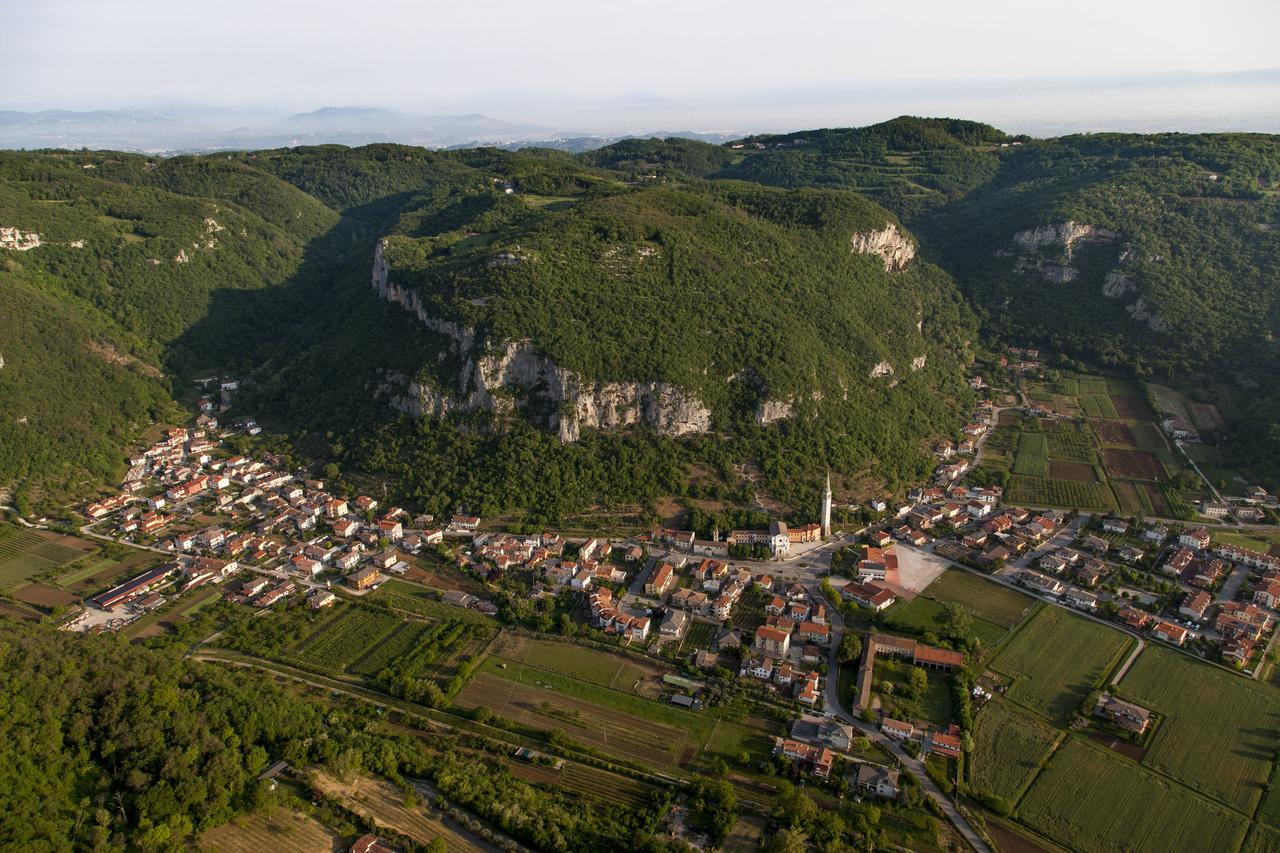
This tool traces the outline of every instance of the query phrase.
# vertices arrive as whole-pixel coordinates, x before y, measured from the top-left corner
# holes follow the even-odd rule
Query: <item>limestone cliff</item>
[[[711,428],[711,412],[698,398],[678,387],[664,382],[594,382],[586,380],[539,353],[531,341],[494,342],[478,339],[475,330],[432,316],[417,295],[391,281],[382,242],[375,251],[371,285],[381,296],[413,313],[425,326],[447,337],[454,353],[462,360],[456,391],[444,392],[401,376],[392,376],[380,391],[395,408],[415,416],[437,416],[480,409],[497,412],[513,411],[517,399],[545,404],[536,408],[550,410],[545,426],[556,431],[562,442],[576,441],[584,428],[612,429],[633,425],[646,425],[661,434],[675,436],[706,432]]]
[[[856,233],[851,236],[851,252],[862,254],[875,254],[881,257],[886,273],[902,269],[915,257],[916,249],[914,242],[900,231],[895,223],[890,223],[880,230]]]

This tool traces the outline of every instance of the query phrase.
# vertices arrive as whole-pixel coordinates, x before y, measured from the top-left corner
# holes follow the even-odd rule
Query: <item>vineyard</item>
[[[1062,428],[1055,432],[1047,433],[1048,447],[1048,454],[1052,459],[1092,463],[1095,457],[1091,436],[1081,430],[1074,424],[1063,423]]]
[[[1043,478],[1047,473],[1048,463],[1048,439],[1044,433],[1034,432],[1024,432],[1020,437],[1016,455],[1012,470],[1014,474]]]
[[[1050,506],[1070,508],[1111,510],[1115,508],[1113,494],[1106,483],[1059,480],[1014,474],[1010,479],[1007,500],[1012,503],[1033,506]]]

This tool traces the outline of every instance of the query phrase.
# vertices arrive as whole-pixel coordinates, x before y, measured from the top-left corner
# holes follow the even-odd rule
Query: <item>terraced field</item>
[[[24,586],[33,579],[80,558],[93,550],[95,546],[88,542],[43,531],[25,529],[3,525],[0,528],[0,591],[9,591]]]
[[[303,812],[293,808],[269,807],[261,811],[208,830],[200,835],[195,848],[202,851],[218,851],[222,853],[261,853],[265,851],[310,851],[321,853],[325,851],[345,851],[349,847],[338,834]]]

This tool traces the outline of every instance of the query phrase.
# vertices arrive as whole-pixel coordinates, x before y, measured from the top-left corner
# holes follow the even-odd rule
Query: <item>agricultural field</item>
[[[1049,457],[1053,460],[1071,461],[1091,463],[1095,460],[1094,442],[1086,427],[1065,421],[1048,421],[1046,425]],[[1057,429],[1049,429],[1049,424],[1053,424]]]
[[[1087,418],[1102,418],[1117,419],[1119,415],[1111,397],[1106,394],[1081,394],[1078,399],[1080,407]]]
[[[41,530],[31,530],[0,524],[0,591],[8,592],[27,585],[30,581],[83,557],[95,548],[93,544],[83,540],[55,534]]]
[[[1013,706],[996,697],[989,702],[977,713],[974,732],[974,751],[969,763],[972,785],[977,789],[1016,803],[1050,754],[1061,736],[1060,732],[1050,726],[1016,710]]]
[[[1136,483],[1120,480],[1111,480],[1111,486],[1119,510],[1122,515],[1150,515],[1154,509],[1150,495],[1141,483]]]
[[[517,759],[511,759],[507,764],[508,769],[515,775],[533,784],[557,788],[571,795],[585,797],[605,805],[633,808],[643,806],[655,789],[646,783],[621,775],[574,762],[566,762],[558,769],[541,765],[533,765]]]
[[[1091,483],[1016,475],[1010,477],[1006,500],[1011,503],[1033,507],[1050,507],[1110,510],[1115,508],[1115,500],[1107,483]]]
[[[1034,432],[1023,432],[1019,439],[1018,446],[1012,469],[1013,474],[1025,475],[1033,477],[1043,477],[1047,475],[1048,452],[1048,439],[1044,433]]]
[[[1019,803],[1016,811],[1020,821],[1070,850],[1122,850],[1137,853],[1164,853],[1171,850],[1231,853],[1239,848],[1249,824],[1246,819],[1146,770],[1131,761],[1079,737],[1069,736]]]
[[[290,656],[305,664],[333,672],[342,672],[399,628],[403,621],[394,614],[354,607],[345,610],[337,618],[323,623],[318,631],[303,640]]]
[[[405,795],[392,784],[384,779],[362,776],[341,780],[326,773],[318,772],[313,775],[313,783],[318,790],[338,800],[343,806],[370,821],[377,827],[385,827],[406,836],[421,845],[426,845],[436,838],[442,839],[448,851],[473,851],[478,847],[470,838],[449,828],[423,806],[414,804],[406,805]]]
[[[1193,425],[1197,430],[1204,431],[1215,430],[1224,425],[1224,420],[1216,405],[1195,402],[1185,395],[1169,387],[1152,383],[1148,385],[1161,411],[1181,417]]]
[[[430,618],[454,620],[492,627],[497,627],[494,620],[475,610],[453,606],[442,602],[439,598],[439,594],[421,585],[392,578],[381,584],[377,590],[370,595],[370,600],[382,600],[394,608],[413,614]]]
[[[1138,448],[1159,453],[1168,451],[1168,444],[1163,434],[1153,422],[1135,422],[1129,426],[1134,442]]]
[[[671,670],[627,657],[570,643],[516,636],[506,634],[495,645],[493,654],[504,659],[515,661],[531,667],[550,670],[602,686],[633,693],[653,693],[641,689],[643,683],[658,681]]]
[[[1241,853],[1273,853],[1280,848],[1280,829],[1276,829],[1260,823],[1255,823],[1251,832],[1241,849]]]
[[[1105,445],[1117,445],[1127,447],[1134,447],[1138,446],[1133,430],[1130,425],[1118,420],[1097,420],[1092,422],[1101,443]]]
[[[1091,691],[1102,682],[1128,649],[1132,640],[1120,632],[1074,615],[1059,607],[1045,607],[1017,632],[991,663],[991,669],[1015,679],[1006,695],[1008,699],[1059,724],[1065,724]]]
[[[948,569],[923,591],[924,595],[942,602],[953,602],[963,605],[979,618],[1004,628],[1009,628],[1018,624],[1036,602],[1031,597],[993,582],[973,573],[957,569]]]
[[[1153,646],[1144,650],[1118,687],[1123,697],[1153,710],[1163,717],[1143,763],[1250,815],[1256,807],[1280,746],[1280,692],[1265,684],[1248,681],[1169,650]]]
[[[1062,461],[1053,460],[1049,462],[1048,474],[1051,479],[1087,483],[1097,483],[1099,479],[1092,463],[1088,462]]]
[[[42,583],[36,583],[19,588],[11,594],[19,600],[43,608],[49,608],[70,605],[78,600],[76,596],[62,589]]]
[[[1101,451],[1105,466],[1112,476],[1126,479],[1162,481],[1168,479],[1164,466],[1157,455],[1149,451],[1130,449],[1107,448]]]
[[[763,757],[772,749],[771,732],[760,722],[739,723],[720,719],[708,712],[687,711],[623,691],[601,687],[591,682],[490,657],[454,702],[464,710],[486,705],[494,714],[540,730],[561,730],[567,737],[622,759],[672,768],[691,765],[704,750],[731,759],[744,749]]]
[[[210,829],[201,834],[195,846],[200,851],[219,851],[223,853],[261,853],[265,851],[346,851],[349,845],[336,833],[309,815],[295,808],[273,806],[234,820],[221,826]]]

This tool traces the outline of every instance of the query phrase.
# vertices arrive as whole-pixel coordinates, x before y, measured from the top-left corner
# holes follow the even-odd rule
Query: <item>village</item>
[[[231,450],[226,440],[259,429],[251,420],[222,430],[208,405],[189,428],[173,428],[133,457],[120,491],[83,506],[84,534],[152,552],[164,560],[94,596],[64,620],[66,630],[121,630],[199,589],[215,588],[223,601],[261,611],[300,606],[316,611],[370,595],[390,581],[412,582],[426,559],[472,581],[472,591],[438,590],[440,603],[492,617],[500,612],[484,590],[526,590],[530,600],[574,600],[573,618],[602,642],[676,664],[679,673],[663,677],[662,701],[696,714],[706,708],[712,685],[733,679],[752,701],[782,710],[792,719],[787,732],[773,736],[772,758],[791,772],[866,798],[899,799],[910,778],[946,785],[972,747],[971,730],[935,713],[912,714],[911,696],[950,682],[974,663],[975,650],[958,639],[900,630],[900,618],[945,575],[970,574],[1139,637],[1253,676],[1274,643],[1280,611],[1280,556],[1220,540],[1204,525],[1126,518],[1115,512],[1013,506],[1001,485],[968,482],[1005,410],[982,399],[958,441],[935,447],[938,463],[932,482],[911,490],[899,504],[875,497],[859,508],[872,523],[833,530],[833,495],[828,481],[814,522],[728,531],[703,539],[693,531],[663,528],[617,537],[508,532],[462,513],[440,521],[364,495],[345,496],[265,455],[260,460]],[[1103,691],[1092,702],[1098,725],[1143,738],[1153,711]],[[1003,677],[989,671],[963,688],[976,709],[1009,688]],[[890,697],[886,672],[911,675],[912,687]],[[1275,499],[1258,488],[1249,505],[1275,506]],[[1031,406],[1028,416],[1049,419],[1057,415]],[[945,802],[941,788],[930,788],[927,796]],[[846,637],[860,641],[849,658]]]

